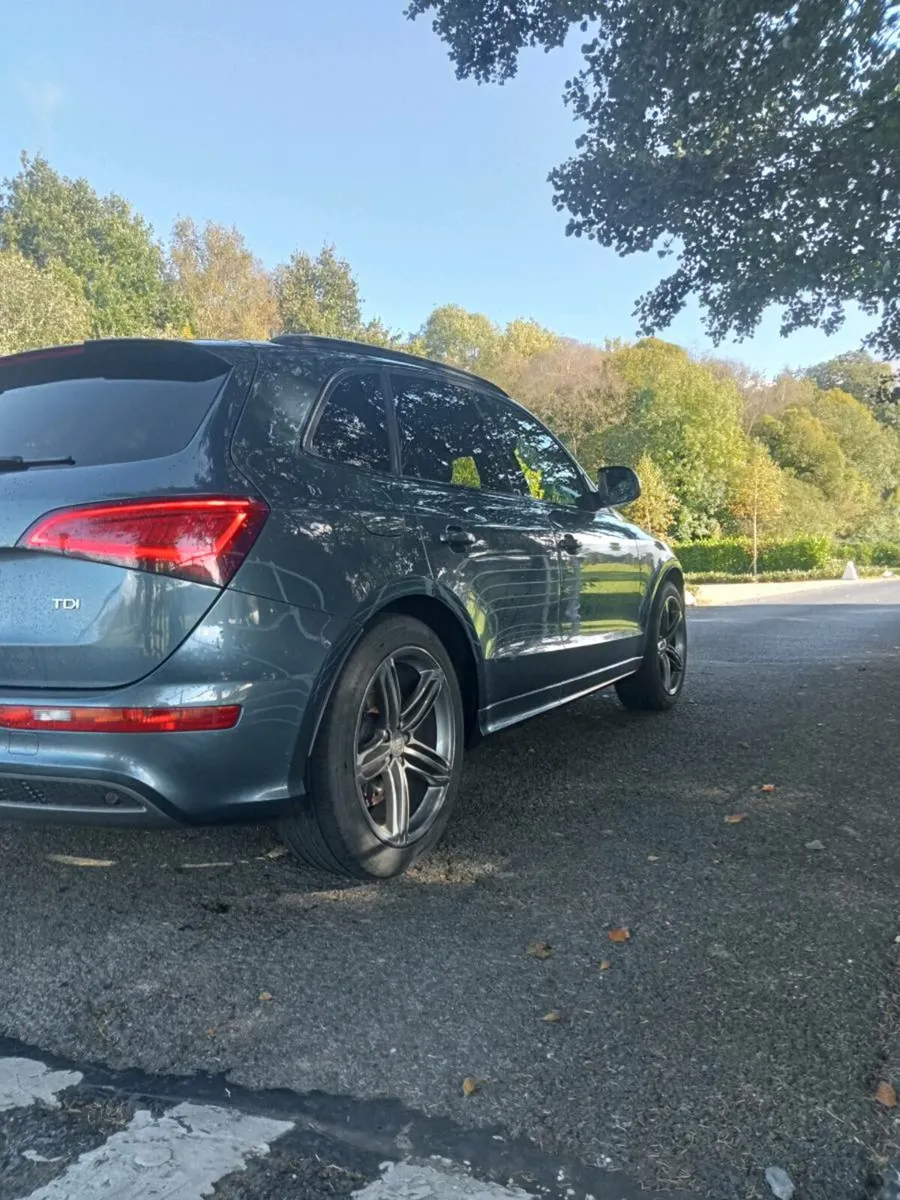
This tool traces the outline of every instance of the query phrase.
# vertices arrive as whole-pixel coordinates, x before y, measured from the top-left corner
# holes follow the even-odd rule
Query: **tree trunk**
[[[758,532],[757,509],[758,508],[754,507],[753,518],[753,540],[752,575],[755,580],[757,576],[758,548]]]

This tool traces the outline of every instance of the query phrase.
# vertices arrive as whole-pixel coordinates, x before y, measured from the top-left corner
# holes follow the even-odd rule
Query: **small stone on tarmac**
[[[769,1166],[765,1171],[765,1178],[772,1192],[778,1200],[792,1200],[795,1190],[794,1185],[787,1173],[780,1167]]]
[[[812,851],[825,851],[825,846],[819,839],[815,839],[806,843],[805,844],[805,849]]]

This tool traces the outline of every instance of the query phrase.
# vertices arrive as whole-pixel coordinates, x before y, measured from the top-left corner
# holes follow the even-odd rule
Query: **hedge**
[[[790,539],[760,541],[758,551],[758,570],[760,574],[803,571],[807,572],[826,571],[835,563],[843,564],[851,560],[858,566],[900,567],[900,544],[887,542],[837,542],[825,536],[807,536]],[[686,573],[690,575],[750,575],[752,568],[752,542],[746,538],[731,538],[712,541],[696,542],[677,546],[676,551]]]

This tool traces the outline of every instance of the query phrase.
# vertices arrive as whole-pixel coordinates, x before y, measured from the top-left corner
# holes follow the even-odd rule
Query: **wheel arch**
[[[479,738],[478,714],[484,692],[484,664],[476,633],[466,613],[453,597],[415,591],[397,594],[376,607],[368,607],[356,621],[350,622],[344,634],[334,645],[312,688],[296,743],[290,771],[289,786],[293,795],[302,795],[306,789],[307,762],[338,677],[353,650],[376,621],[388,614],[405,614],[422,621],[439,637],[456,669],[463,701],[466,745],[471,744]]]

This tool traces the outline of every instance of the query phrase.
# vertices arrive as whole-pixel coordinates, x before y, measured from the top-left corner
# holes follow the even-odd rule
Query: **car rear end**
[[[230,442],[253,381],[258,353],[250,346],[121,339],[0,358],[0,814],[122,823],[206,820],[276,806],[290,794],[289,772],[308,685],[297,676],[316,671],[328,615],[314,613],[297,632],[290,607],[241,586],[269,513],[266,501],[231,459]]]

